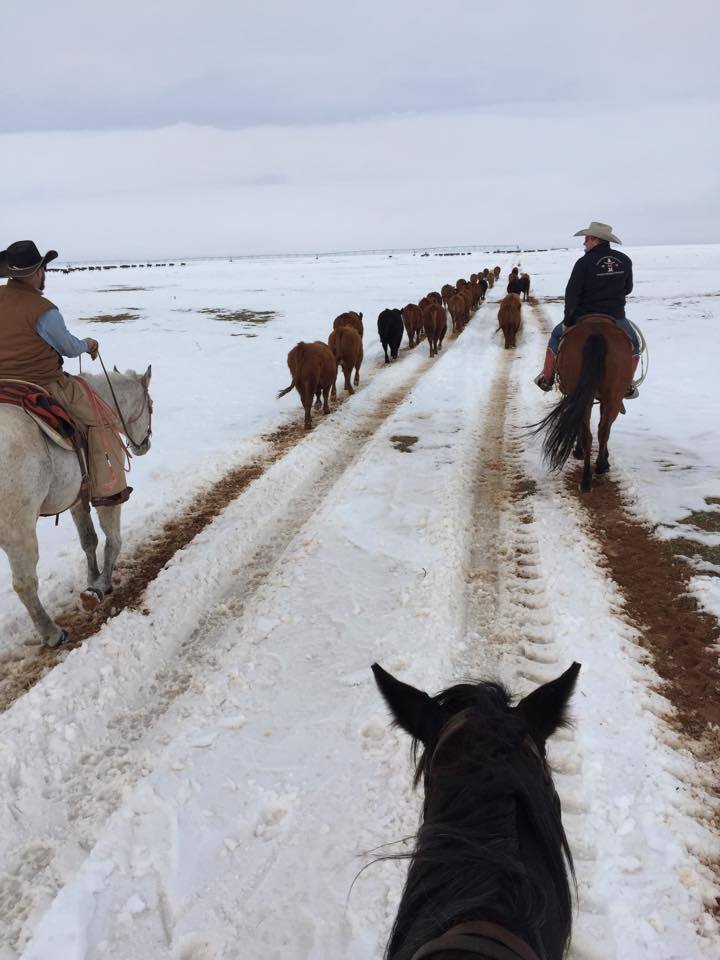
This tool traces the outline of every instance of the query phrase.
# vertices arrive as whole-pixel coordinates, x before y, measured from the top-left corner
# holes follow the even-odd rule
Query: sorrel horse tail
[[[534,433],[547,431],[543,444],[543,457],[551,469],[558,470],[562,468],[568,459],[576,443],[576,439],[585,419],[588,415],[600,384],[605,374],[606,360],[608,346],[606,338],[601,334],[593,334],[587,338],[583,346],[579,380],[573,392],[563,397],[548,415],[532,428]]]

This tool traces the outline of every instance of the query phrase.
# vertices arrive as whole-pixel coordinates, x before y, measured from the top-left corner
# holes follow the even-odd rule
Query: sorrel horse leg
[[[598,431],[598,440],[599,448],[595,471],[598,476],[608,472],[610,466],[609,461],[608,444],[611,427],[619,412],[619,408],[613,406],[612,410],[602,404],[600,421]]]
[[[584,461],[582,477],[580,485],[581,492],[590,492],[592,485],[591,454],[592,448],[592,435],[589,424],[590,420],[590,410],[584,419],[581,434],[581,443],[583,451],[583,457]]]

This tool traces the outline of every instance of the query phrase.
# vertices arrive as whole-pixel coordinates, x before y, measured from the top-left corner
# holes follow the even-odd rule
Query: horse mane
[[[511,695],[501,683],[486,682],[456,684],[432,698],[451,716],[436,741],[425,748],[415,739],[412,745],[416,784],[424,780],[425,800],[421,822],[412,853],[390,855],[381,859],[410,859],[410,864],[402,899],[385,953],[387,960],[409,960],[419,947],[461,921],[486,919],[511,929],[536,948],[540,929],[548,917],[547,877],[536,879],[521,856],[520,822],[530,828],[556,898],[563,952],[569,943],[572,918],[572,900],[568,873],[575,879],[572,858],[562,825],[557,798],[539,754],[528,746],[529,733],[522,713],[511,710]]]

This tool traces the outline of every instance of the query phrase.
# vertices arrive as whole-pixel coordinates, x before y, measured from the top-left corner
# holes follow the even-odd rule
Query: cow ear
[[[379,690],[393,715],[395,723],[411,736],[426,745],[435,738],[447,719],[440,706],[431,699],[428,694],[396,679],[375,662],[372,669]]]
[[[147,369],[141,378],[141,382],[144,388],[147,388],[150,382],[152,371],[151,365],[149,365]]]
[[[548,738],[560,727],[568,724],[567,708],[574,689],[581,665],[575,661],[561,676],[539,687],[518,703],[515,710],[524,716],[530,734],[539,746],[543,746]]]

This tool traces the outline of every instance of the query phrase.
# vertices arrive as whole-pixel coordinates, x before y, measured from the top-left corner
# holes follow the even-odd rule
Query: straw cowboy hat
[[[48,251],[45,255],[41,255],[35,243],[31,241],[18,241],[13,243],[5,250],[0,252],[0,277],[7,277],[21,279],[32,276],[38,268],[57,258],[58,254],[55,250]]]
[[[611,225],[599,222],[592,221],[587,228],[580,229],[573,236],[586,236],[595,237],[601,240],[621,244],[622,242],[618,237],[613,234]]]

